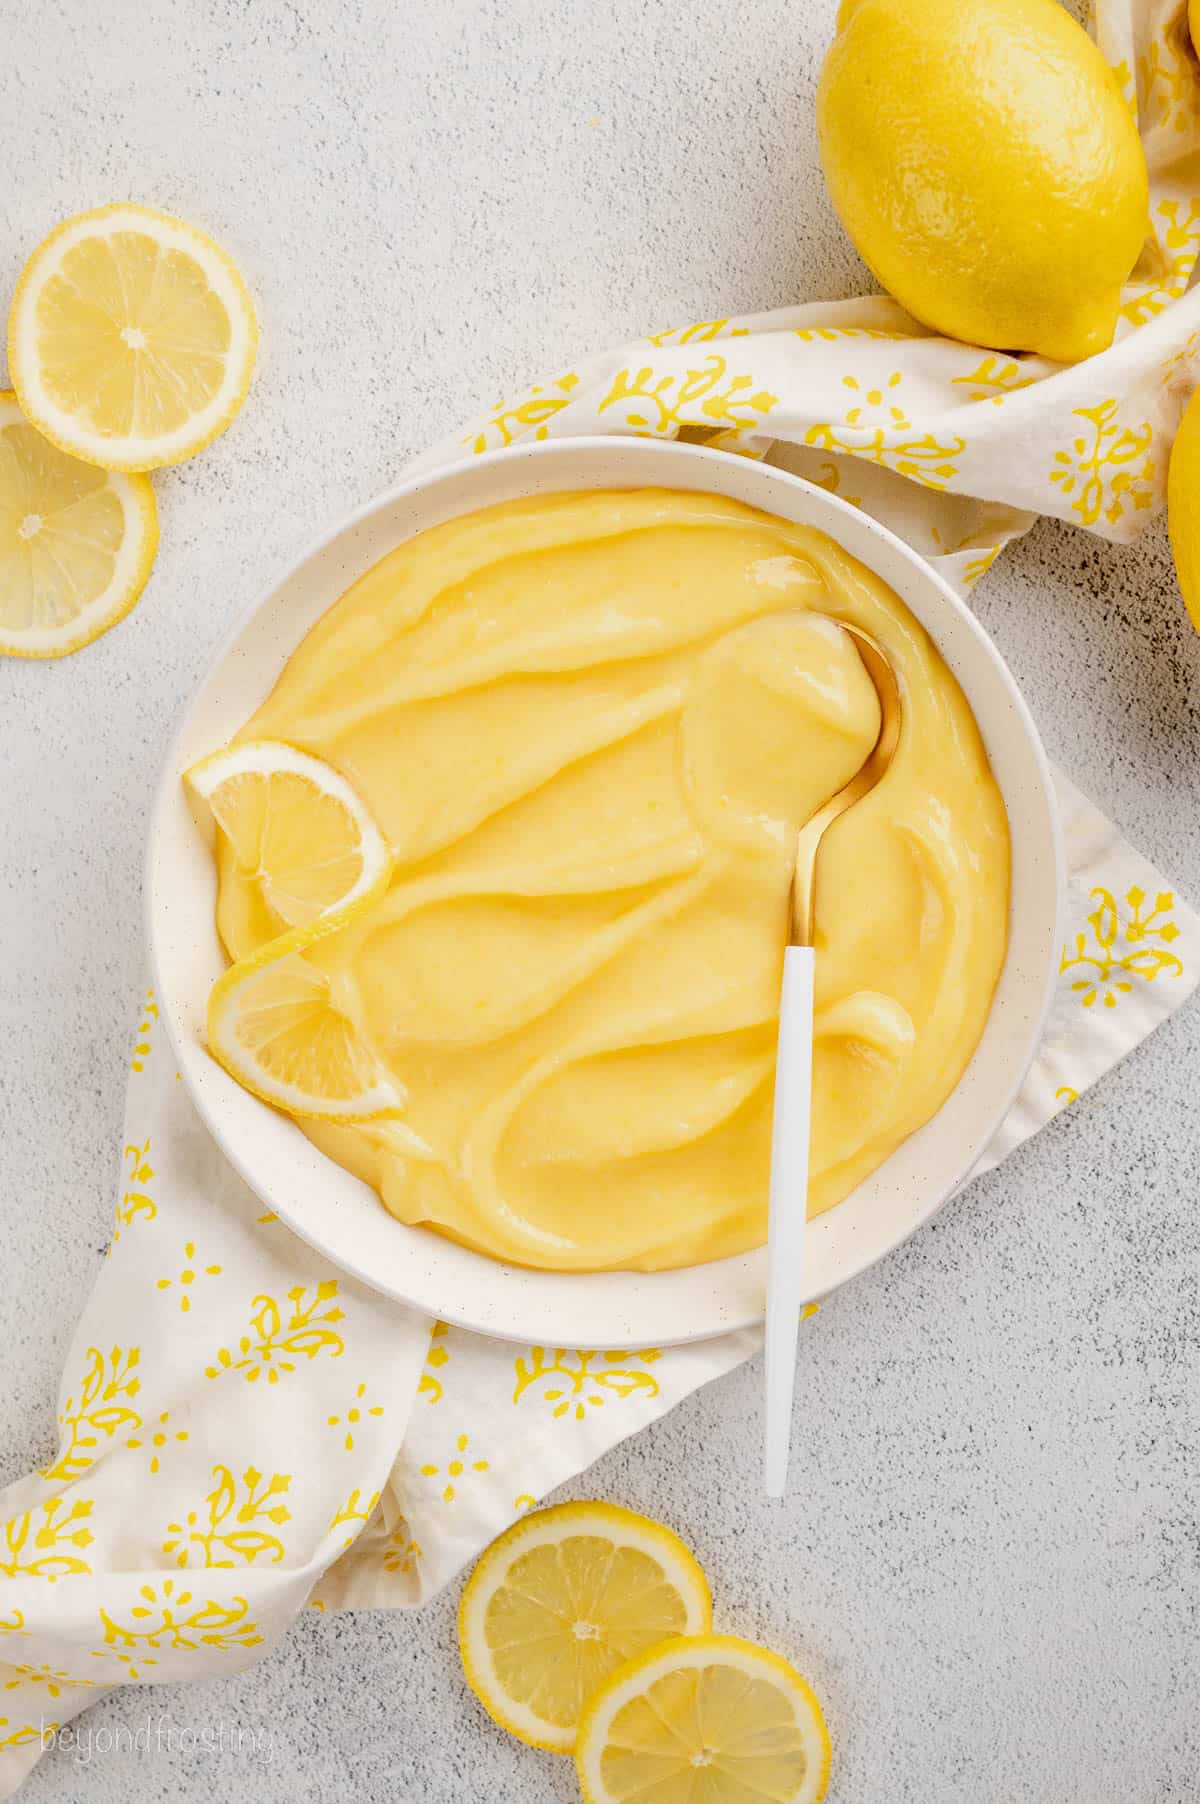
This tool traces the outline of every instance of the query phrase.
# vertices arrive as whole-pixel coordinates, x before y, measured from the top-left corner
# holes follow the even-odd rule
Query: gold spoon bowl
[[[814,945],[816,876],[818,853],[823,836],[833,822],[862,799],[882,780],[893,760],[900,738],[902,709],[898,682],[891,664],[881,646],[864,630],[841,619],[834,622],[852,639],[876,691],[880,708],[880,729],[873,749],[855,776],[808,820],[798,835],[791,895],[789,944],[804,946]]]

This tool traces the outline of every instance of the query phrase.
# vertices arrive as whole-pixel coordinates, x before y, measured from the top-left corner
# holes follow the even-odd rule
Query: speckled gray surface
[[[0,1183],[0,1483],[48,1452],[58,1365],[107,1236],[129,1033],[140,977],[139,862],[152,780],[175,714],[230,620],[317,527],[395,479],[407,454],[489,400],[579,353],[676,320],[854,292],[864,281],[821,189],[811,121],[814,81],[835,0],[435,0],[148,0],[97,8],[71,0],[3,0],[0,66],[0,293],[7,294],[26,251],[63,215],[113,198],[140,198],[198,220],[229,245],[253,283],[264,327],[261,372],[242,420],[198,461],[159,480],[163,548],[149,593],[127,624],[65,664],[0,666]],[[1200,1012],[1193,1007],[885,1265],[838,1298],[806,1334],[795,1496],[778,1506],[757,1496],[757,1368],[739,1371],[611,1455],[573,1488],[661,1513],[691,1539],[715,1580],[721,1626],[767,1638],[796,1657],[825,1698],[836,1747],[833,1804],[1179,1804],[1200,1798],[1200,1242],[1195,1101]],[[96,1730],[165,1717],[161,1749],[45,1759],[25,1791],[32,1800],[337,1799],[439,1804],[482,1798],[553,1804],[576,1796],[569,1767],[495,1733],[463,1693],[447,1596],[419,1616],[306,1617],[267,1664],[223,1685],[124,1692],[86,1719]],[[1192,899],[1200,897],[1200,641],[1183,627],[1161,524],[1134,549],[1114,550],[1062,527],[1039,527],[989,577],[977,606],[1024,685],[1051,750]]]

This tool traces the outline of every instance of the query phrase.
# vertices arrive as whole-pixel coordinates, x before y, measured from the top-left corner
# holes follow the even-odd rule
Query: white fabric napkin
[[[113,1243],[70,1350],[60,1390],[60,1448],[51,1464],[0,1493],[0,1798],[12,1794],[50,1735],[112,1685],[224,1674],[261,1658],[301,1607],[414,1606],[435,1592],[511,1519],[694,1389],[752,1355],[760,1336],[750,1331],[689,1347],[611,1352],[509,1345],[428,1321],[338,1274],[263,1209],[210,1142],[185,1093],[148,994],[133,1049]],[[1070,369],[936,339],[887,300],[874,298],[677,327],[554,376],[418,461],[417,467],[523,440],[602,432],[691,437],[788,465],[882,517],[966,589],[1038,512],[1075,520],[1106,538],[1128,539],[1161,503],[1168,447],[1200,353],[1200,294],[1190,287],[1200,237],[1200,82],[1181,35],[1179,0],[1100,0],[1096,32],[1139,118],[1151,173],[1152,229],[1112,350]],[[1071,876],[1059,988],[1041,1056],[982,1166],[994,1164],[1104,1073],[1190,995],[1200,979],[1200,920],[1062,775],[1057,777]]]

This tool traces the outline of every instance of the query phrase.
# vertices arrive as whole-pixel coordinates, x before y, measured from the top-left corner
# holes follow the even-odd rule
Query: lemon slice
[[[466,1678],[489,1714],[513,1735],[533,1746],[566,1753],[573,1749],[582,1708],[600,1682],[630,1657],[671,1635],[703,1633],[711,1626],[711,1599],[707,1583],[694,1557],[674,1533],[659,1524],[621,1508],[598,1502],[579,1502],[539,1511],[520,1519],[484,1553],[463,1590],[459,1613],[459,1641]]]
[[[667,1641],[617,1670],[589,1700],[580,1725],[575,1761],[586,1804],[757,1804],[815,1804],[826,1794],[831,1750],[821,1708],[809,1686],[785,1660],[768,1650],[731,1636],[704,1635]]]
[[[179,462],[200,450],[231,423],[247,394],[256,356],[257,326],[253,305],[240,274],[226,253],[195,227],[146,207],[118,203],[64,221],[32,254],[19,280],[8,321],[8,357],[11,376],[22,407],[34,424],[65,452],[111,470],[142,471]]]
[[[352,786],[330,764],[281,742],[259,741],[234,745],[201,761],[185,775],[189,786],[206,802],[231,847],[236,861],[275,917],[289,928],[225,972],[211,990],[208,1012],[209,1050],[236,1080],[264,1100],[297,1115],[345,1121],[366,1120],[401,1109],[405,1097],[366,1042],[354,1019],[353,999],[339,994],[319,958],[318,943],[358,914],[387,887],[392,863],[386,841]]]
[[[18,656],[49,658],[68,654],[95,639],[130,610],[146,585],[158,543],[157,509],[151,485],[145,476],[106,473],[62,453],[26,420],[13,393],[0,392],[0,652]]]
[[[406,1098],[367,1045],[348,1011],[338,1005],[328,974],[305,953],[325,931],[325,923],[284,935],[252,957],[230,967],[214,985],[209,1000],[207,1029],[210,1052],[243,1087],[268,1102],[294,1115],[349,1122],[367,1120],[400,1110]],[[332,920],[338,925],[346,918],[340,911]]]
[[[287,927],[303,926],[333,912],[350,910],[381,893],[389,880],[391,861],[387,843],[353,787],[330,765],[283,742],[256,741],[236,744],[206,758],[186,772],[186,783],[205,802],[230,844],[237,864],[275,916]]]

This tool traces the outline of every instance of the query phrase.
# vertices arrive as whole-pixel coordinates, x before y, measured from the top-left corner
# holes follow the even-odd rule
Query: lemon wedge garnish
[[[179,462],[197,452],[230,424],[247,394],[258,346],[254,308],[239,272],[224,251],[196,227],[146,207],[118,203],[64,221],[34,252],[21,274],[8,319],[8,358],[12,380],[25,414],[55,444],[73,456],[112,470],[141,471]]]
[[[586,1804],[759,1804],[818,1804],[827,1787],[831,1748],[820,1705],[805,1680],[779,1655],[735,1637],[715,1635],[670,1640],[620,1667],[590,1699],[580,1725],[575,1761]]]
[[[0,392],[0,653],[45,658],[67,655],[95,639],[130,610],[146,585],[158,543],[157,510],[151,485],[144,476],[106,473],[62,453],[26,420],[13,393]]]
[[[386,841],[353,787],[331,766],[282,742],[256,741],[230,746],[192,766],[184,780],[209,808],[245,878],[284,929],[227,970],[212,988],[208,1010],[209,1051],[240,1084],[261,1098],[295,1115],[345,1121],[368,1120],[400,1109],[405,1097],[369,1046],[355,1019],[354,999],[338,994],[320,959],[320,943],[363,911],[388,885],[392,863]]]
[[[245,1089],[293,1115],[348,1122],[367,1120],[399,1110],[406,1099],[359,1032],[350,1011],[340,1006],[327,975],[306,953],[323,934],[320,926],[297,929],[228,969],[210,993],[207,1024],[208,1046],[214,1057]]]
[[[392,863],[386,841],[353,787],[330,765],[283,742],[251,741],[230,746],[199,762],[186,773],[186,783],[205,803],[230,844],[237,865],[284,927],[300,926],[374,898],[386,887]]]
[[[689,1550],[668,1528],[614,1505],[579,1501],[536,1512],[519,1520],[484,1553],[463,1590],[458,1619],[460,1649],[467,1680],[490,1715],[514,1736],[533,1746],[567,1753],[574,1747],[581,1712],[598,1685],[629,1658],[671,1635],[704,1633],[711,1626],[711,1598],[705,1577]]]

